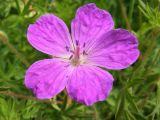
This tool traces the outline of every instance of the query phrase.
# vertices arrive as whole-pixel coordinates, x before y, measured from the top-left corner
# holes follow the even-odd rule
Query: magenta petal
[[[113,80],[113,79],[112,75],[108,73],[108,72],[101,69],[97,67],[91,66],[78,66],[74,71],[72,74],[66,87],[69,94],[73,99],[79,102],[89,106],[96,102],[105,100],[109,94],[112,88]]]
[[[27,71],[25,77],[25,84],[27,88],[32,89],[36,96],[40,99],[44,99],[51,98],[56,95],[64,89],[68,78],[67,78],[69,73],[68,64],[68,63],[54,59],[44,59],[46,60],[41,60],[36,62],[30,66],[30,67]]]
[[[138,49],[138,41],[136,37],[131,33],[126,30],[122,29],[115,29],[105,34],[96,41],[94,45],[92,45],[88,54],[89,54],[89,61],[98,66],[107,67],[105,68],[111,69],[115,69],[115,70],[127,68],[127,67],[135,62],[138,58],[140,53]]]
[[[109,12],[103,10],[96,7],[96,5],[92,3],[91,3],[83,6],[78,9],[75,17],[72,22],[71,27],[72,33],[72,37],[74,41],[79,41],[80,45],[83,46],[85,42],[86,43],[93,42],[95,40],[104,33],[113,29],[114,23],[110,14],[109,13]]]
[[[68,29],[64,22],[59,18],[51,14],[41,16],[34,24],[29,25],[27,33],[27,37],[29,42],[32,46],[38,50],[47,54],[53,55],[56,56],[60,56],[66,54],[67,50],[66,51],[66,47],[70,47],[71,46],[70,41],[70,37]]]

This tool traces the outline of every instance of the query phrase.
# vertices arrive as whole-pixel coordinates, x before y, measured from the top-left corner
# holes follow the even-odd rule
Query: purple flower
[[[114,79],[110,73],[100,68],[103,67],[112,70],[118,70],[123,69],[128,67],[136,61],[140,53],[138,49],[138,42],[135,36],[131,33],[126,30],[122,29],[113,29],[114,25],[113,20],[111,16],[108,12],[101,9],[97,8],[95,4],[91,3],[83,6],[78,9],[76,15],[71,24],[71,37],[67,27],[63,21],[59,18],[54,15],[50,14],[44,15],[39,18],[35,23],[30,25],[28,29],[27,36],[29,43],[35,48],[40,51],[54,57],[38,61],[31,65],[29,69],[27,70],[25,78],[25,86],[33,91],[37,98],[42,99],[49,99],[53,97],[59,93],[66,87],[69,96],[78,102],[83,103],[86,105],[91,105],[96,102],[105,100],[111,91]]]

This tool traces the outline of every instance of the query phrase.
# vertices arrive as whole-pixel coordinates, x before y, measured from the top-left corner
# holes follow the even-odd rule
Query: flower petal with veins
[[[66,62],[65,62],[55,59],[44,59],[46,60],[41,60],[36,62],[30,66],[31,67],[27,70],[25,78],[25,84],[27,88],[32,89],[37,97],[37,98],[42,99],[48,99],[53,97],[62,91],[65,87],[69,76],[71,71],[72,71],[68,65],[70,64]]]
[[[113,79],[112,75],[105,71],[97,67],[91,66],[78,66],[73,72],[66,87],[69,94],[73,99],[79,102],[89,106],[98,101],[102,101],[106,99],[110,92],[112,88],[113,80]]]
[[[72,46],[71,40],[70,36],[69,31],[65,23],[59,18],[51,14],[47,14],[42,16],[33,24],[29,25],[27,33],[27,37],[30,44],[35,48],[40,51],[50,55],[60,57],[64,55],[68,54],[68,52],[66,49],[66,47],[71,48]]]
[[[91,3],[86,5],[85,5],[81,7],[77,10],[76,15],[72,22],[71,26],[72,36],[73,39],[76,43],[76,40],[79,41],[81,48],[84,44],[84,43],[89,43],[94,41],[95,40],[104,33],[113,29],[114,25],[114,24],[113,20],[111,16],[108,12],[101,9],[97,8],[95,4]],[[89,44],[86,44],[87,45]]]
[[[88,52],[88,57],[89,61],[93,64],[97,66],[101,66],[109,69],[116,70],[127,68],[127,67],[135,62],[138,58],[140,53],[138,49],[138,41],[136,37],[131,33],[126,30],[122,29],[114,29],[116,30],[112,30],[104,34],[98,39],[97,39]]]
[[[69,95],[75,100],[88,106],[93,104],[96,102],[105,100],[108,96],[112,89],[113,81],[114,80],[111,74],[104,70],[99,67],[117,70],[126,68],[130,65],[134,63],[138,58],[140,53],[138,49],[138,41],[136,37],[131,33],[126,30],[122,29],[113,29],[114,25],[113,20],[111,16],[108,12],[101,9],[97,8],[95,4],[91,3],[80,7],[77,11],[74,19],[71,24],[71,32],[72,40],[71,40],[68,28],[62,20],[54,15],[50,14],[44,15],[39,18],[35,23],[30,25],[27,32],[27,37],[30,44],[38,50],[55,57],[52,59],[47,59],[36,62],[30,66],[26,73],[25,78],[25,83],[26,87],[32,90],[36,96],[40,99],[49,99],[53,97],[62,91],[66,87]]]

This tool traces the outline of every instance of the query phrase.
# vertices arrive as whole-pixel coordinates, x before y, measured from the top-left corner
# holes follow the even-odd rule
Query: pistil
[[[77,46],[74,52],[74,57],[77,59],[81,58],[80,57],[80,50],[79,46]]]

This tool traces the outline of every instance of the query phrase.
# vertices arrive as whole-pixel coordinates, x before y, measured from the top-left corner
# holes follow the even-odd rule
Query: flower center
[[[82,64],[86,64],[87,62],[87,55],[89,55],[85,52],[84,48],[85,50],[85,42],[83,45],[81,49],[80,48],[79,43],[80,42],[76,41],[76,46],[74,50],[75,51],[71,50],[68,46],[65,47],[68,52],[72,53],[72,54],[69,58],[70,62],[72,66],[76,66]]]
[[[74,66],[78,65],[79,63],[80,65],[80,50],[79,46],[77,46],[74,52],[73,57],[72,59],[71,57],[71,64]]]

